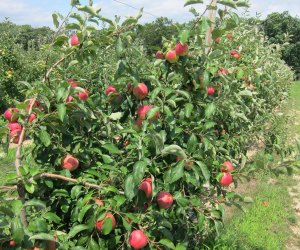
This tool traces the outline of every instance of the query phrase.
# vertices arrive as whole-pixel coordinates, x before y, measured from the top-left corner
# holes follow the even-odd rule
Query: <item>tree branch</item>
[[[36,180],[41,179],[45,177],[48,178],[64,180],[65,181],[74,183],[81,184],[85,186],[97,189],[100,189],[100,186],[95,184],[90,183],[82,181],[78,181],[77,179],[67,177],[56,174],[46,173],[41,173],[31,178],[29,181],[32,180]]]

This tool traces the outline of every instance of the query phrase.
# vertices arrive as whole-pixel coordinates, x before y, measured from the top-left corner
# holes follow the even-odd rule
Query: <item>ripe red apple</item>
[[[241,54],[237,53],[232,56],[235,57],[237,59],[239,59],[241,56]]]
[[[178,56],[183,56],[187,55],[188,51],[188,47],[189,48],[187,43],[184,43],[183,46],[180,42],[178,43],[177,43],[175,47],[175,51]]]
[[[74,98],[72,96],[68,96],[66,99],[66,102],[72,102]]]
[[[95,204],[97,204],[99,206],[104,206],[104,203],[101,199],[97,198],[95,200]]]
[[[152,179],[150,178],[147,178],[143,179],[140,185],[139,189],[145,192],[146,196],[147,198],[148,196],[148,198],[152,196]]]
[[[108,212],[106,215],[106,217],[102,220],[96,222],[96,229],[99,231],[101,231],[104,221],[108,218],[110,218],[112,221],[112,229],[114,229],[116,225],[116,221],[112,213]]]
[[[159,207],[162,208],[166,209],[170,207],[173,203],[173,196],[168,192],[164,192],[162,191],[158,193],[157,198],[157,202]]]
[[[79,163],[78,159],[72,156],[72,155],[68,155],[64,157],[61,164],[62,168],[67,169],[71,171],[72,171],[78,168],[79,164]]]
[[[232,172],[230,171],[234,170],[234,168],[233,164],[229,161],[225,161],[222,165],[221,170],[223,172]]]
[[[28,121],[30,123],[37,118],[35,113],[31,113],[33,114],[30,114]]]
[[[19,119],[18,118],[14,118],[16,119],[12,120],[13,115],[19,112],[20,111],[16,108],[11,108],[7,109],[4,113],[4,115],[5,119],[6,119],[10,122],[15,122]]]
[[[221,38],[219,37],[218,37],[214,40],[215,42],[215,43],[219,44],[221,42]]]
[[[34,101],[34,105],[33,103],[33,108],[37,108],[41,110],[42,112],[44,109],[36,100],[35,103],[34,100],[35,99],[28,99],[24,101],[26,102],[24,103],[28,103],[28,105],[26,107],[26,111],[29,111],[30,107],[31,106]]]
[[[224,173],[220,180],[220,185],[223,186],[228,186],[232,183],[233,179],[230,173]]]
[[[129,239],[129,245],[135,249],[136,250],[137,250],[141,249],[147,245],[147,241],[148,239],[146,235],[140,230],[135,230],[131,232]]]
[[[177,55],[175,50],[169,50],[166,54],[165,58],[168,62],[173,63],[177,62],[178,60],[178,55]]]
[[[228,70],[225,69],[221,69],[216,72],[219,74],[227,75],[228,74]]]
[[[10,240],[9,245],[11,246],[15,246],[16,244],[14,240]]]
[[[22,127],[19,123],[15,122],[9,122],[7,126],[11,132],[12,131],[18,130],[21,131],[22,129]]]
[[[82,92],[78,93],[78,95],[79,99],[84,100],[88,99],[89,95],[88,94],[88,90],[86,89],[84,89],[84,92]]]
[[[227,36],[227,38],[231,40],[233,37],[232,33],[228,33]]]
[[[22,130],[12,130],[14,131],[10,131],[10,141],[12,138],[12,142],[16,144],[20,143],[19,142],[21,131]]]
[[[145,99],[148,95],[148,88],[146,84],[144,83],[139,83],[138,85],[133,88],[133,94],[137,99],[141,100]]]
[[[142,128],[143,124],[143,120],[142,119],[138,117],[136,121],[136,126],[137,124],[138,128]]]
[[[77,79],[73,78],[71,78],[66,81],[71,84],[72,83],[76,83],[77,81]]]
[[[77,35],[75,34],[71,36],[70,41],[71,46],[75,46],[79,45],[80,41],[79,43],[79,39]]]
[[[113,85],[110,85],[110,86],[106,88],[105,93],[107,95],[110,93],[117,93],[117,91]]]
[[[215,89],[212,87],[208,87],[207,90],[207,95],[213,95],[215,93]]]
[[[157,51],[155,55],[157,59],[165,59],[165,57],[162,51]]]

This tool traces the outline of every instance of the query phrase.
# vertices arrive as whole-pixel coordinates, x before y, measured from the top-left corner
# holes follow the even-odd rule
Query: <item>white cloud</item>
[[[38,26],[49,25],[51,24],[52,16],[52,11],[47,9],[42,6],[38,7],[34,6],[32,6],[24,1],[25,0],[1,0],[0,5],[0,18],[3,19],[6,17],[9,17],[11,21],[12,21],[18,24],[30,24],[34,26]]]

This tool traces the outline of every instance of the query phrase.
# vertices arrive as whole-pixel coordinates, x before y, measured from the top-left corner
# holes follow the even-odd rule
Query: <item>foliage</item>
[[[267,16],[267,17],[262,23],[263,29],[266,35],[269,37],[270,43],[274,43],[283,44],[289,42],[289,43],[285,48],[283,52],[283,58],[289,66],[293,68],[298,76],[299,78],[300,70],[300,64],[299,60],[300,54],[300,21],[299,17],[293,17],[286,11],[282,13],[273,13]]]
[[[18,81],[27,81],[31,82],[41,78],[45,70],[44,59],[46,54],[45,49],[43,46],[45,44],[41,38],[39,41],[39,48],[37,48],[37,40],[33,43],[30,41],[23,38],[25,30],[7,20],[4,20],[0,25],[0,30],[1,34],[0,41],[0,109],[1,113],[7,108],[12,105],[14,101],[20,101],[24,99],[24,95],[22,92],[24,89],[24,85]],[[22,46],[19,42],[21,38],[22,42]],[[22,47],[26,45],[26,50]]]
[[[226,160],[232,161],[236,170],[232,172],[235,182],[246,175],[248,170],[245,166],[247,145],[254,134],[262,129],[269,116],[285,97],[292,77],[291,71],[280,60],[280,48],[269,46],[257,28],[250,27],[240,21],[236,14],[221,9],[223,5],[234,7],[245,2],[219,1],[220,26],[213,31],[213,39],[220,37],[221,42],[212,44],[207,54],[204,40],[210,21],[192,9],[196,17],[191,26],[181,31],[178,37],[165,40],[161,49],[164,54],[179,42],[189,44],[189,54],[180,56],[174,64],[162,59],[148,60],[139,41],[135,41],[137,23],[141,13],[122,22],[109,20],[100,15],[100,10],[91,5],[83,6],[73,0],[71,13],[67,22],[54,13],[54,23],[59,31],[50,47],[54,57],[60,58],[54,64],[46,61],[45,65],[51,65],[42,80],[26,83],[26,98],[33,98],[32,107],[37,119],[28,123],[28,103],[21,102],[17,105],[19,121],[24,127],[23,131],[34,140],[34,147],[28,159],[32,158],[38,166],[27,163],[23,157],[21,166],[16,165],[20,173],[8,175],[6,185],[17,185],[19,200],[1,203],[0,216],[2,227],[0,233],[4,248],[8,246],[8,240],[13,239],[20,248],[30,248],[35,244],[42,247],[55,240],[60,249],[127,249],[130,232],[136,229],[143,230],[149,239],[146,249],[190,249],[213,233],[221,232],[224,203],[239,202],[245,199],[220,185],[220,166]],[[157,195],[161,191],[171,193],[175,202],[168,209],[158,208]],[[79,167],[72,172],[61,167],[66,155],[73,155],[79,160]],[[150,198],[139,188],[143,178],[151,178],[153,192]],[[142,121],[137,118],[137,109],[142,104],[154,105]],[[145,99],[139,97],[135,88],[142,82],[146,84],[149,92]],[[97,32],[94,23],[107,22],[110,26]],[[73,47],[69,42],[69,34],[77,34],[79,41]],[[77,78],[78,86],[70,85],[67,77]],[[116,221],[116,227],[111,219],[103,220],[108,213],[112,213]],[[103,221],[102,231],[96,230],[96,222]],[[206,90],[209,86],[215,89],[214,95],[208,95]],[[87,87],[89,96],[85,101],[79,95],[85,93]],[[104,92],[109,85],[114,85],[113,93]],[[2,127],[3,141],[7,136],[7,129]],[[240,59],[231,55],[233,50],[240,54]],[[203,1],[187,1],[187,4],[199,3]],[[97,198],[102,200],[102,206],[96,203]],[[28,227],[24,219],[24,214],[29,222]],[[19,149],[24,139],[21,135]]]

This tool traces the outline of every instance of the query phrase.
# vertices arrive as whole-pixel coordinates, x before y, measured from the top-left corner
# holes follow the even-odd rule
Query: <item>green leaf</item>
[[[241,7],[250,7],[249,3],[247,2],[249,1],[238,1],[237,3],[236,1],[236,6]]]
[[[123,51],[123,43],[121,37],[118,37],[116,45],[116,53],[118,57],[120,57]]]
[[[181,162],[174,167],[172,168],[171,172],[171,176],[169,182],[170,184],[177,181],[178,180],[183,177],[184,171],[184,165],[182,160]]]
[[[81,28],[79,24],[75,23],[68,23],[65,27],[66,29],[71,30],[81,30]]]
[[[43,219],[44,218],[51,222],[59,223],[61,220],[56,214],[51,212],[47,212],[47,213],[43,215]]]
[[[73,60],[68,64],[68,68],[69,68],[79,63],[79,61],[77,60]]]
[[[12,236],[13,240],[17,243],[20,243],[24,238],[24,232],[21,221],[20,221],[19,217],[14,217],[16,218],[12,219],[11,226],[12,232]]]
[[[132,199],[136,194],[136,190],[134,180],[134,178],[131,174],[127,176],[125,180],[125,185],[124,189],[126,197],[130,200],[132,200]]]
[[[186,250],[187,249],[183,244],[182,246],[179,242],[176,246],[175,250]]]
[[[159,112],[160,108],[158,107],[154,107],[150,109],[147,114],[147,120],[150,120],[155,117],[157,112]]]
[[[120,154],[120,151],[117,147],[117,146],[111,143],[107,143],[107,144],[102,145],[103,148],[109,151],[110,154]]]
[[[108,217],[104,219],[104,222],[102,226],[101,230],[104,235],[107,235],[112,231],[113,227],[112,222],[112,218]]]
[[[66,42],[68,42],[69,38],[68,36],[64,35],[60,35],[56,37],[54,44],[54,46],[61,46]]]
[[[74,226],[76,227],[71,228],[70,232],[69,233],[69,238],[73,238],[74,237],[79,233],[82,231],[89,229],[89,226],[82,224],[78,225]]]
[[[184,7],[185,7],[189,5],[195,4],[199,4],[203,3],[203,0],[186,0],[185,5],[184,3]]]
[[[252,97],[252,95],[253,95],[251,91],[247,90],[242,90],[244,91],[240,91],[239,94],[241,96]]]
[[[199,166],[202,172],[202,174],[206,181],[209,181],[210,179],[210,172],[206,165],[202,162],[196,161],[198,162],[196,162],[198,166]]]
[[[113,113],[108,117],[112,120],[116,120],[114,121],[119,120],[122,118],[123,114],[122,112],[115,112],[117,113]]]
[[[59,27],[58,15],[55,13],[53,13],[52,16],[54,26],[57,28]]]
[[[185,115],[188,119],[189,118],[191,117],[191,113],[192,113],[194,107],[191,103],[187,103],[185,106]]]
[[[71,6],[74,7],[75,5],[79,5],[80,3],[80,1],[78,0],[71,0]]]
[[[195,152],[195,151],[197,147],[198,142],[197,138],[194,134],[192,135],[191,135],[188,141],[187,146],[187,150],[190,154],[194,152]]]
[[[139,161],[135,163],[133,167],[133,177],[135,185],[138,185],[141,181],[143,178],[144,177],[147,165],[148,164],[144,161]]]
[[[159,244],[163,245],[171,249],[175,249],[175,246],[173,242],[167,239],[161,239],[159,242]]]
[[[175,155],[181,157],[182,159],[186,159],[187,157],[184,151],[180,146],[176,145],[168,145],[170,146],[166,146],[161,152],[161,153],[163,156],[171,154],[171,155]]]
[[[65,118],[66,112],[66,106],[64,104],[60,104],[57,106],[59,119],[60,119],[63,123]]]
[[[188,30],[183,30],[179,36],[180,40],[179,40],[182,45],[184,45],[188,40],[190,33],[190,31]]]
[[[210,118],[215,112],[216,111],[216,107],[214,103],[211,103],[207,105],[205,109],[205,116],[206,118]]]
[[[203,83],[206,88],[210,83],[209,72],[208,71],[204,71],[203,74]]]
[[[46,208],[46,203],[43,201],[36,199],[31,199],[33,200],[26,201],[24,204],[24,206],[31,206],[43,208]]]
[[[35,189],[35,188],[34,184],[30,183],[25,183],[25,188],[28,193],[33,194]]]
[[[80,211],[78,215],[78,222],[82,223],[84,217],[87,212],[92,206],[90,203],[89,205],[85,206],[84,207],[80,209]]]
[[[78,8],[77,9],[80,11],[86,12],[87,13],[93,16],[97,16],[101,9],[102,8],[94,9],[93,7],[84,5],[85,6],[80,5],[76,7]]]
[[[28,239],[33,240],[44,240],[51,241],[55,241],[54,237],[48,233],[38,233],[40,234],[33,235]]]
[[[209,57],[208,55],[209,59],[215,59],[221,57],[223,53],[222,51],[217,49],[217,50],[212,51],[209,55]]]
[[[236,9],[237,6],[236,6],[235,2],[228,0],[218,0],[218,2],[216,3],[220,4],[230,7]]]

